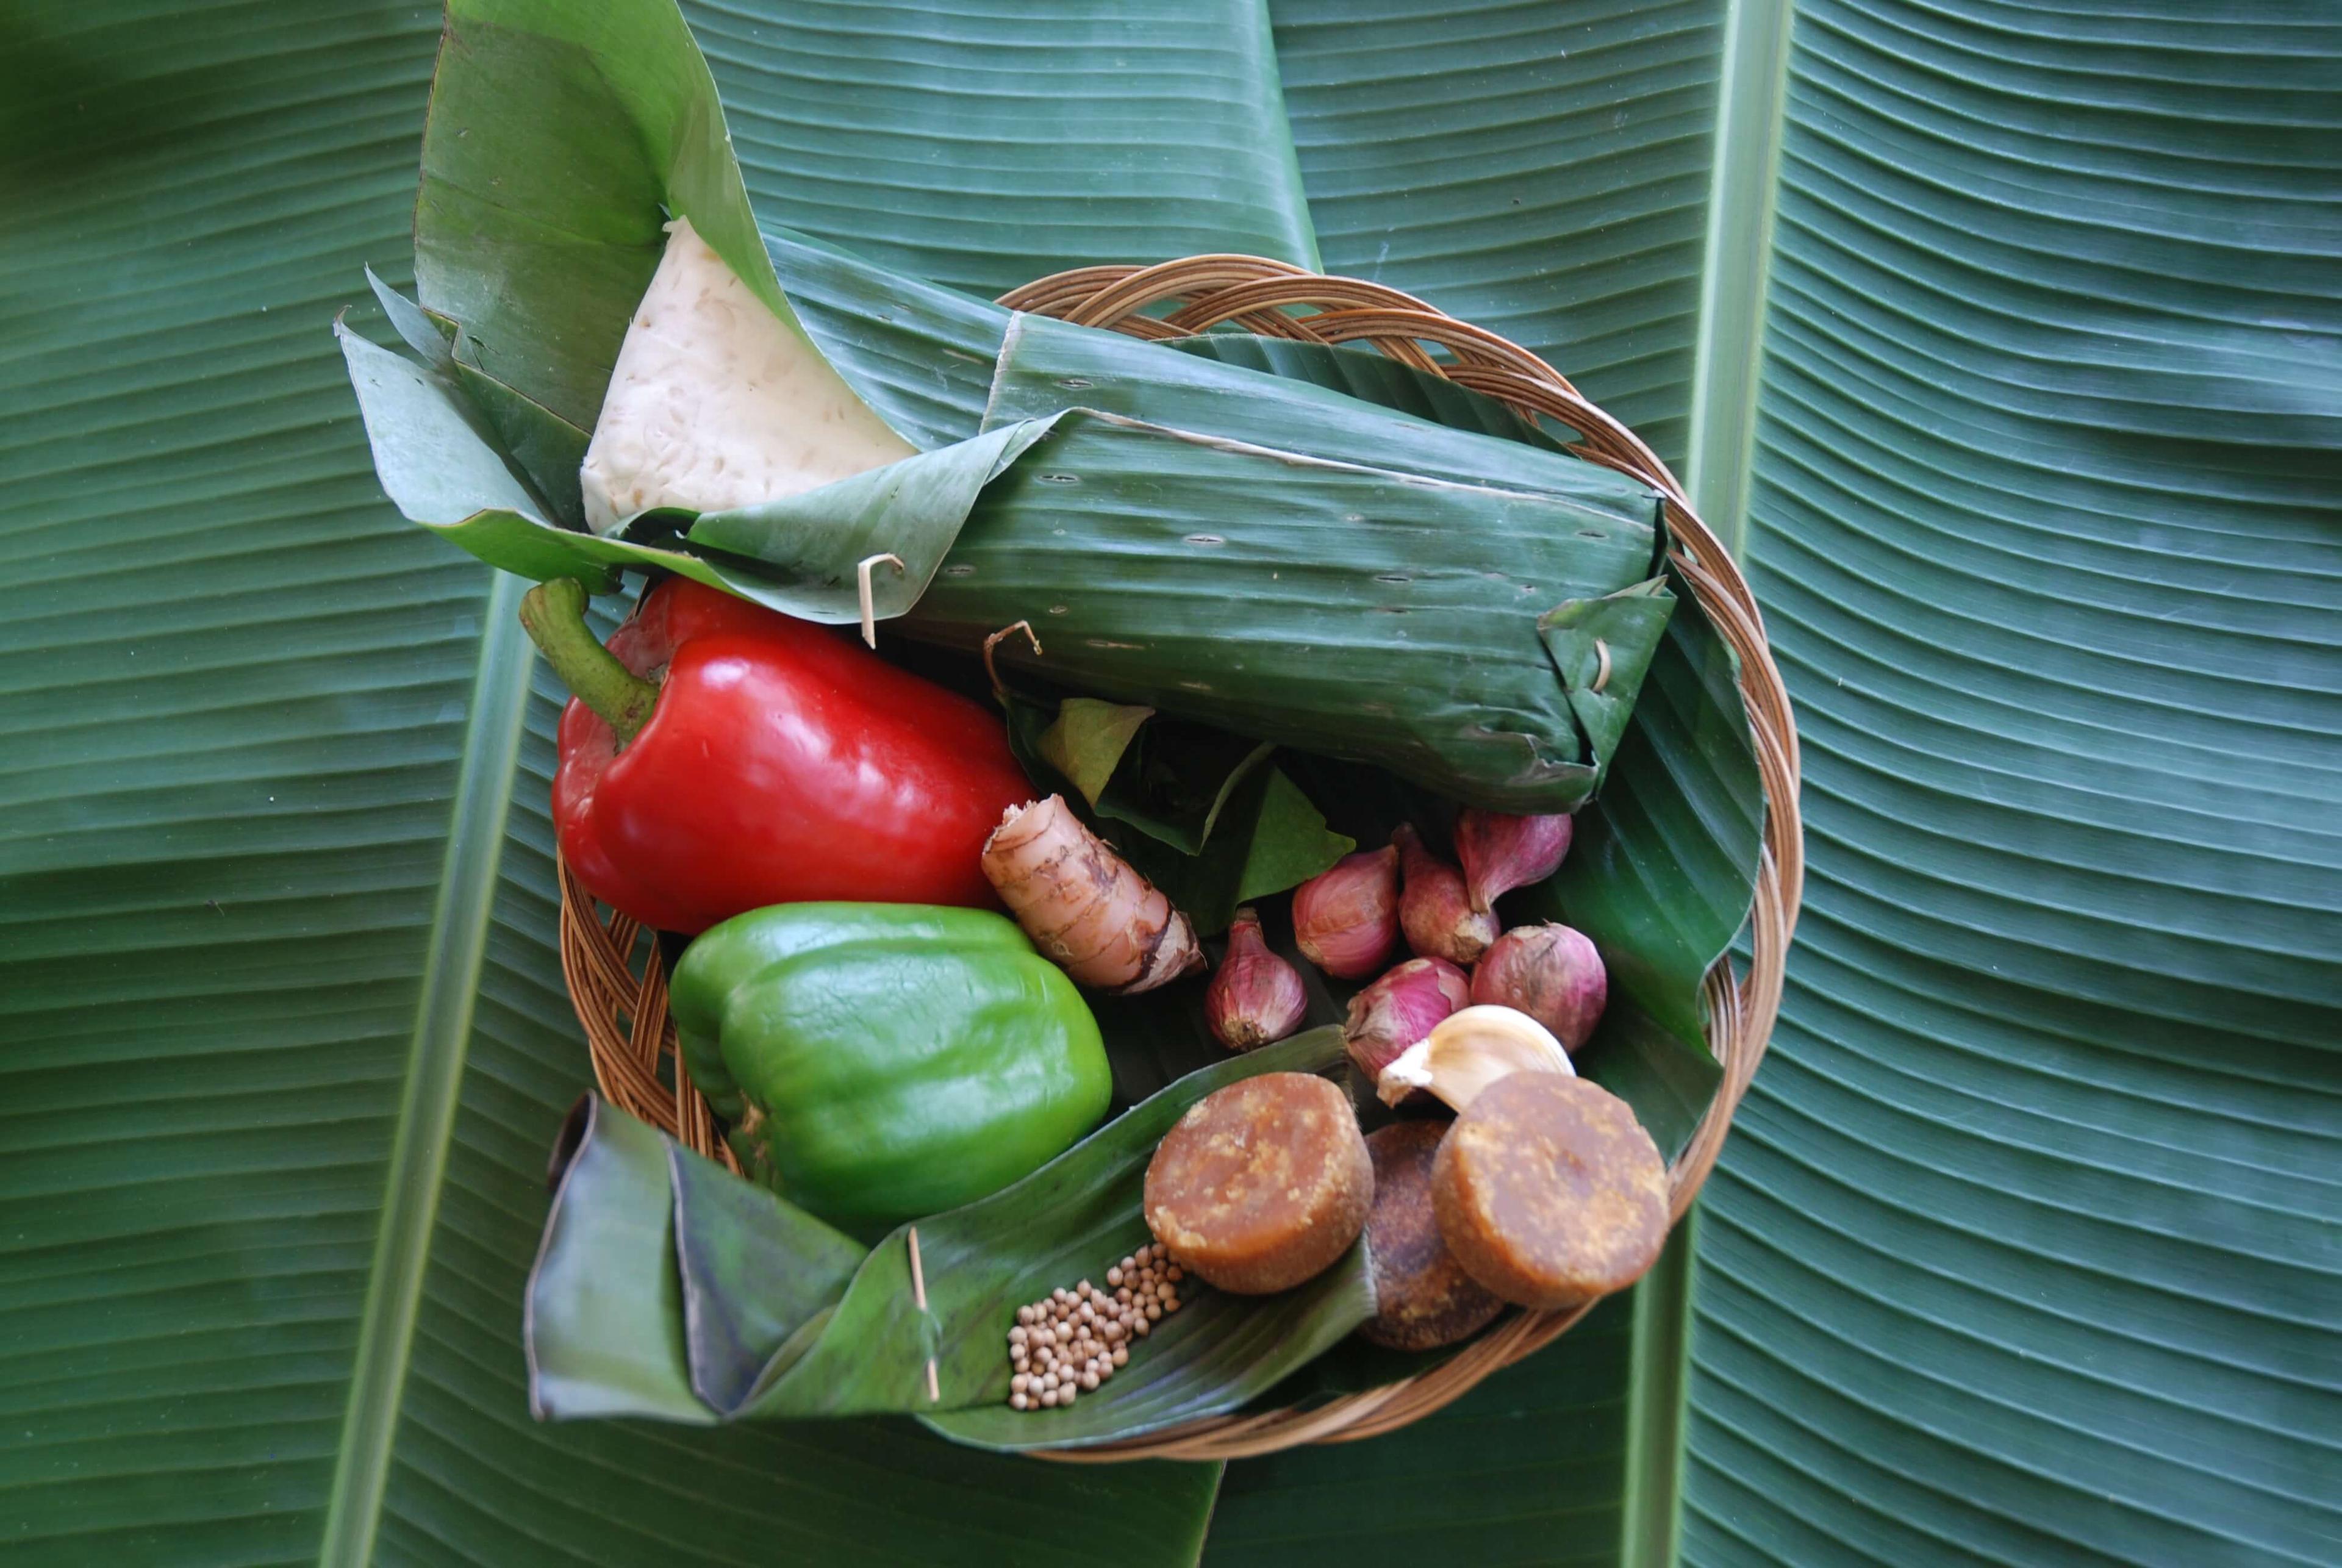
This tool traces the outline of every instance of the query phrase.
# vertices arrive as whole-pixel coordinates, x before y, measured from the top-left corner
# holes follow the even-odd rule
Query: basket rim
[[[1185,335],[1227,323],[1264,335],[1365,346],[1504,402],[1529,421],[1550,417],[1579,434],[1574,453],[1645,481],[1659,494],[1669,533],[1668,559],[1735,654],[1766,804],[1753,904],[1743,926],[1751,944],[1748,970],[1736,974],[1728,953],[1711,968],[1704,986],[1707,1040],[1725,1074],[1696,1129],[1669,1166],[1670,1230],[1681,1221],[1716,1163],[1737,1106],[1762,1058],[1780,1006],[1787,953],[1799,910],[1804,875],[1798,747],[1793,712],[1753,594],[1729,552],[1698,517],[1679,481],[1642,441],[1534,354],[1383,284],[1318,274],[1273,258],[1212,253],[1154,264],[1084,266],[1035,280],[999,297],[1006,307],[1149,339]],[[660,1059],[676,1049],[663,965],[653,957],[637,975],[631,962],[644,928],[613,910],[606,920],[565,862],[560,862],[560,951],[565,984],[586,1034],[597,1084],[606,1098],[738,1173],[705,1101],[676,1068],[674,1089],[661,1080]],[[1567,1331],[1597,1303],[1556,1311],[1515,1311],[1446,1361],[1403,1381],[1307,1406],[1207,1417],[1118,1443],[1033,1453],[1063,1463],[1115,1463],[1144,1459],[1216,1461],[1255,1456],[1305,1443],[1355,1441],[1389,1432],[1436,1411]]]

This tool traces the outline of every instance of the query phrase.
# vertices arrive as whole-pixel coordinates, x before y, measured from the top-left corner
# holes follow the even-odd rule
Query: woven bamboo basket
[[[1714,1103],[1670,1169],[1671,1220],[1682,1217],[1715,1163],[1735,1111],[1760,1061],[1780,1003],[1786,954],[1798,910],[1803,872],[1798,750],[1790,705],[1750,590],[1726,549],[1696,516],[1676,476],[1634,434],[1582,396],[1562,375],[1516,345],[1390,288],[1242,255],[1210,255],[1146,266],[1095,266],[1054,275],[1001,296],[1006,306],[1148,339],[1184,335],[1229,323],[1257,335],[1365,345],[1580,433],[1577,454],[1646,482],[1663,495],[1674,565],[1737,657],[1767,807],[1746,974],[1721,959],[1706,978],[1707,1040],[1724,1072]],[[614,1104],[737,1171],[707,1105],[676,1065],[664,969],[646,932],[626,916],[601,910],[564,865],[560,932],[564,970],[603,1094]],[[1350,1441],[1390,1432],[1450,1403],[1492,1373],[1549,1343],[1590,1311],[1591,1303],[1558,1312],[1516,1312],[1446,1362],[1407,1381],[1310,1407],[1208,1418],[1137,1440],[1046,1455],[1071,1462],[1236,1459],[1308,1443]]]

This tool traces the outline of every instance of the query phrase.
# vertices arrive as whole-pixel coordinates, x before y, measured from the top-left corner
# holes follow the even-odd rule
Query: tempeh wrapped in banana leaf
[[[1076,410],[1043,417],[1044,431],[981,490],[932,581],[899,624],[907,634],[972,648],[1002,624],[1029,621],[1044,652],[1011,654],[1060,684],[1305,749],[1376,763],[1441,793],[1502,810],[1565,811],[1586,797],[1618,730],[1607,715],[1630,701],[1671,603],[1650,576],[1656,503],[1646,493],[1595,499],[1460,483]],[[786,560],[794,541],[834,520],[822,507],[846,501],[844,484],[770,507],[702,516],[689,538],[741,555]]]

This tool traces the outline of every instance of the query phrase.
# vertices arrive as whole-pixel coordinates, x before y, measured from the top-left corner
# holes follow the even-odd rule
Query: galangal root
[[[1076,817],[1059,795],[1042,801],[1008,810],[985,845],[980,863],[986,877],[1036,945],[1083,985],[1119,994],[1148,991],[1206,964],[1190,921],[1165,896]]]

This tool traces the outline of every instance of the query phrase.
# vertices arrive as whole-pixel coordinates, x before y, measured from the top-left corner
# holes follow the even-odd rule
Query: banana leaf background
[[[586,1076],[552,942],[550,693],[512,618],[518,590],[402,522],[381,496],[327,326],[374,266],[402,285],[436,10],[367,0],[21,0],[0,15],[0,540],[10,583],[0,662],[0,1547],[10,1563],[1056,1562],[2323,1563],[2342,1545],[2342,24],[2313,5],[1783,0],[1211,0],[1178,11],[1094,0],[688,4],[760,214],[982,295],[1063,266],[1229,248],[1282,255],[1401,286],[1542,353],[1649,437],[1744,552],[1799,707],[1812,870],[1783,1026],[1691,1227],[1649,1281],[1539,1356],[1401,1435],[1227,1466],[1058,1467],[959,1451],[896,1423],[699,1430],[528,1422],[516,1321],[552,1130]]]

